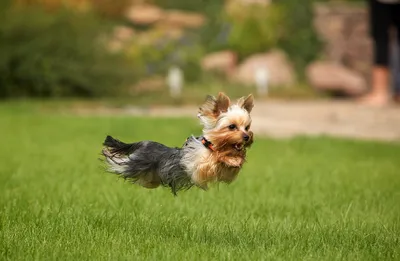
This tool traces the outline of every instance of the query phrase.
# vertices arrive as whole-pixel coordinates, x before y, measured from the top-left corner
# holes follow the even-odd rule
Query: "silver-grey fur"
[[[185,154],[193,154],[193,151],[197,149],[199,141],[196,137],[190,137],[181,148],[172,148],[153,141],[144,141],[128,144],[120,141],[108,135],[103,144],[105,147],[102,152],[109,166],[109,171],[118,175],[123,178],[140,185],[147,181],[149,186],[154,183],[156,186],[161,185],[166,187],[170,187],[172,193],[176,195],[178,191],[191,188],[194,184],[191,178],[191,174],[182,160]]]

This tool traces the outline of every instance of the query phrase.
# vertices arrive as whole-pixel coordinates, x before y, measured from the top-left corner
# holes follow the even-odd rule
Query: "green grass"
[[[400,145],[334,139],[325,137],[278,140],[257,138],[248,156],[248,162],[234,184],[217,186],[206,192],[194,188],[175,197],[166,189],[148,190],[128,183],[103,171],[99,156],[102,141],[107,133],[126,141],[149,139],[161,141],[170,146],[180,146],[191,133],[198,134],[200,130],[195,119],[152,119],[121,117],[79,117],[54,113],[38,113],[29,106],[5,104],[0,106],[1,163],[0,168],[0,260],[400,260]]]

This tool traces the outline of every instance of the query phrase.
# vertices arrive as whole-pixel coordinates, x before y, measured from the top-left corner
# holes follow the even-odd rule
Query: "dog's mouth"
[[[237,143],[233,145],[236,150],[238,151],[242,151],[244,148],[244,143]]]

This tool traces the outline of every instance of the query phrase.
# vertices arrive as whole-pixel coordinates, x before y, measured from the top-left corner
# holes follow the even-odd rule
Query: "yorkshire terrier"
[[[175,196],[179,190],[186,189],[196,186],[206,190],[209,183],[220,182],[231,183],[237,176],[246,160],[246,152],[253,142],[253,133],[250,129],[251,125],[250,113],[254,105],[254,100],[252,95],[240,98],[237,102],[232,104],[228,96],[220,92],[218,97],[207,96],[206,101],[199,109],[198,116],[203,127],[203,135],[199,137],[190,136],[181,148],[172,148],[153,141],[143,141],[127,144],[108,136],[103,143],[104,147],[102,152],[109,167],[109,171],[146,188],[156,188],[161,185],[170,188]]]

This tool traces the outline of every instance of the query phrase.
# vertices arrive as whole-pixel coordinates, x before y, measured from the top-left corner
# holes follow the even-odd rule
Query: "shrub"
[[[227,20],[231,26],[228,41],[228,46],[237,52],[241,58],[259,52],[264,52],[274,48],[279,48],[287,52],[299,72],[301,72],[307,63],[308,63],[319,56],[320,44],[312,23],[313,16],[312,7],[313,0],[306,0],[302,1],[294,0],[280,0],[274,1],[269,5],[265,6],[253,5],[245,5],[238,3],[232,2],[227,11]]]
[[[237,52],[240,58],[242,58],[257,52],[264,52],[269,49],[277,47],[279,41],[282,36],[283,30],[281,26],[282,21],[284,18],[284,13],[280,5],[271,5],[265,6],[253,5],[249,5],[236,2],[232,2],[227,9],[227,19],[229,22],[231,27],[228,40],[230,48]]]
[[[319,56],[322,45],[315,31],[313,24],[313,6],[314,0],[304,0],[300,1],[296,0],[278,0],[276,4],[280,5],[285,12],[285,17],[281,22],[280,26],[284,28],[284,32],[278,42],[278,44],[282,49],[286,51],[293,62],[298,71],[302,71],[307,64],[315,59]]]
[[[116,19],[120,19],[127,7],[132,4],[132,0],[120,0],[116,1],[112,0],[14,0],[15,4],[19,6],[27,7],[32,6],[39,5],[48,10],[55,11],[66,7],[78,11],[86,11],[93,10],[98,14],[104,17]],[[8,0],[1,0],[4,1],[10,1]]]
[[[163,8],[168,9],[175,9],[192,12],[196,12],[204,15],[207,19],[207,23],[202,27],[193,31],[193,33],[196,33],[198,37],[198,42],[203,46],[205,50],[209,52],[225,48],[227,44],[226,34],[227,32],[227,25],[222,16],[225,0],[212,0],[208,1],[200,0],[153,0],[152,2],[157,5]]]
[[[176,39],[166,37],[166,32],[162,30],[153,29],[141,36],[147,40],[142,42],[140,36],[139,36],[130,44],[127,50],[127,55],[134,65],[135,68],[138,75],[145,78],[152,75],[157,75],[166,76],[168,69],[172,66],[179,66],[184,72],[186,81],[195,81],[200,79],[201,75],[201,71],[199,63],[200,59],[204,53],[204,50],[198,42],[198,35],[191,33],[184,34],[182,38]]]
[[[118,92],[120,87],[131,79],[128,74],[126,61],[121,57],[109,54],[105,49],[104,45],[100,44],[99,37],[104,31],[104,27],[100,26],[101,22],[92,14],[84,14],[61,10],[56,13],[49,13],[39,8],[9,8],[3,12],[2,19],[0,23],[0,97],[36,96],[41,97],[82,96],[86,97],[108,95]]]

